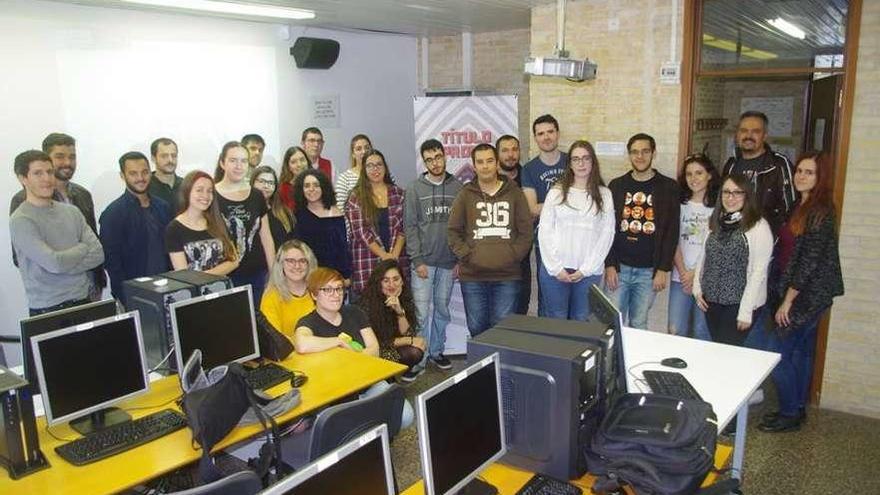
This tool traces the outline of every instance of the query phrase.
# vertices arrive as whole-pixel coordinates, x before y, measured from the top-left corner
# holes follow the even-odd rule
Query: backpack
[[[696,400],[686,400],[654,394],[624,394],[617,399],[606,415],[585,452],[589,471],[598,476],[592,490],[598,493],[613,491],[628,483],[640,495],[690,495],[696,493],[706,476],[713,467],[716,447],[717,419],[710,404]]]

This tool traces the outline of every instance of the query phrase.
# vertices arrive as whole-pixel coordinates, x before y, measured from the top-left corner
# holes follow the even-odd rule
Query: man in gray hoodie
[[[450,320],[449,305],[457,260],[448,245],[447,223],[452,204],[462,186],[461,182],[446,171],[446,159],[442,145],[437,139],[430,139],[421,144],[420,151],[426,170],[406,188],[404,221],[407,251],[412,261],[412,291],[417,312],[419,328],[424,331],[428,350],[424,359],[430,359],[438,368],[446,370],[452,367],[451,362],[443,355],[447,326]]]

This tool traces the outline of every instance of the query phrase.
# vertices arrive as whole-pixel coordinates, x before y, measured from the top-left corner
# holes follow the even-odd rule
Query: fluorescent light
[[[774,53],[752,48],[745,45],[740,45],[738,49],[736,42],[730,40],[717,38],[707,34],[703,34],[703,43],[704,45],[732,52],[739,52],[742,56],[760,60],[768,60],[778,58],[778,56]]]
[[[163,7],[205,11],[218,13],[299,20],[316,18],[314,11],[269,5],[251,4],[214,0],[121,0],[126,3]]]
[[[767,19],[766,21],[767,23],[792,37],[797,38],[802,40],[805,39],[805,33],[802,29],[791,23],[779,17],[775,19]]]

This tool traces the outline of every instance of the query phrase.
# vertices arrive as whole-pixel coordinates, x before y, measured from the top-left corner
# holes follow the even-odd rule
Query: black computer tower
[[[504,462],[530,471],[542,473],[561,479],[577,479],[587,471],[583,450],[598,422],[595,413],[599,399],[599,371],[601,353],[599,347],[590,343],[524,332],[519,332],[495,327],[470,340],[468,344],[468,362],[474,362],[498,351],[501,359],[501,383],[508,454],[504,458]]]
[[[164,273],[159,275],[195,286],[199,295],[204,295],[212,293],[218,293],[233,287],[232,281],[227,277],[194,270],[177,270]]]
[[[598,322],[587,322],[520,315],[510,315],[496,324],[494,328],[502,328],[514,331],[543,335],[589,343],[600,347],[602,364],[599,370],[599,379],[602,384],[599,397],[601,413],[604,413],[614,400],[620,380],[618,376],[622,369],[618,361],[618,345],[621,341],[614,328],[604,323]]]
[[[28,382],[4,367],[0,367],[0,375],[3,375],[0,385],[0,465],[8,471],[10,478],[16,479],[41,469],[49,467],[48,461],[40,449],[33,404],[33,397],[28,386]]]
[[[172,303],[200,296],[198,288],[190,284],[159,275],[150,277],[142,277],[130,280],[124,282],[126,300],[124,304],[127,311],[139,310],[147,361],[150,369],[155,368],[170,351],[173,344],[173,340],[169,307]],[[168,359],[169,366],[174,366],[174,359]]]

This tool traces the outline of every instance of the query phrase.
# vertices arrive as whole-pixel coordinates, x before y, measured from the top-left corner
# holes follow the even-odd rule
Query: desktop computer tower
[[[170,351],[173,341],[169,308],[172,303],[196,297],[200,295],[197,287],[191,284],[163,276],[142,277],[130,280],[124,282],[124,292],[126,299],[124,305],[127,311],[139,310],[148,366],[152,369],[156,367]],[[175,360],[169,359],[169,366],[173,368]]]
[[[583,452],[599,422],[596,411],[599,399],[599,369],[601,364],[601,348],[591,343],[525,332],[519,332],[495,327],[468,341],[468,362],[475,362],[496,352],[500,353],[502,398],[508,454],[504,458],[504,462],[530,471],[542,473],[561,479],[575,479],[586,473],[586,463]]]
[[[513,331],[553,337],[589,343],[601,348],[601,359],[602,364],[599,370],[599,381],[602,385],[599,394],[600,411],[602,415],[612,403],[617,391],[619,369],[617,345],[622,341],[617,335],[614,328],[604,323],[591,321],[587,322],[520,315],[510,315],[496,324],[494,328],[502,328]]]
[[[176,280],[185,283],[192,285],[196,288],[198,296],[214,293],[218,293],[233,287],[232,281],[227,277],[194,270],[177,270],[164,273],[157,276]]]
[[[0,466],[5,467],[13,480],[49,466],[48,462],[40,449],[33,404],[33,397],[28,386],[28,382],[4,367],[0,367]]]

